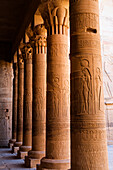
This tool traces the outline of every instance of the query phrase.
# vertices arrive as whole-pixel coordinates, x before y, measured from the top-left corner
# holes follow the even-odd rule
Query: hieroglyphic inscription
[[[81,50],[87,50],[87,48],[90,48],[90,50],[93,49],[96,51],[99,51],[100,49],[100,39],[97,38],[96,41],[93,36],[92,36],[91,40],[87,35],[84,39],[82,35],[79,39],[78,35],[74,36],[72,38],[72,47],[71,52],[72,54],[80,52],[79,51],[79,50],[83,51]],[[75,49],[75,45],[76,43],[76,47]]]
[[[72,132],[71,139],[71,155],[72,153],[71,162],[71,169],[73,170],[77,169],[78,170],[92,170],[96,169],[101,170],[108,170],[107,147],[106,139],[105,116],[103,110],[104,109],[103,104],[103,90],[102,86],[103,82],[102,77],[101,59],[100,55],[101,51],[100,46],[99,23],[99,13],[98,9],[99,9],[98,5],[97,0],[72,0],[70,4],[70,23],[71,43],[70,47],[71,55],[70,53],[71,61],[71,134]]]
[[[96,28],[96,30],[99,22],[99,19],[97,18],[99,18],[97,14],[89,13],[84,13],[74,14],[74,17],[73,15],[74,11],[72,11],[72,20],[76,21],[72,24],[72,30],[74,30],[74,32],[85,32],[86,30],[86,28]]]

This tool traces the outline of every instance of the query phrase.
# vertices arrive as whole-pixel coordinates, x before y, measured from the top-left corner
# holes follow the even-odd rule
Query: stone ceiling
[[[47,4],[48,2],[52,2],[54,5],[54,1],[56,2],[55,3],[69,3],[69,0],[6,0],[0,0],[0,59],[4,59],[10,61],[11,61],[12,58],[21,40],[24,35],[25,30],[29,24],[33,19],[33,15],[34,15],[38,7],[42,2],[45,4]],[[47,7],[47,5],[45,5],[45,9],[43,6],[44,11]]]
[[[10,60],[18,46],[24,34],[25,29],[33,19],[33,15],[38,7],[39,3],[40,5],[41,0],[0,0],[0,59],[2,58],[8,60]]]

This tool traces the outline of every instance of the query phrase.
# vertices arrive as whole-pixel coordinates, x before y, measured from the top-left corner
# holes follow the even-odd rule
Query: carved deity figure
[[[91,78],[91,74],[88,67],[89,67],[89,61],[88,61],[84,59],[85,60],[80,61],[82,62],[80,63],[82,72],[80,85],[81,85],[80,91],[79,92],[80,96],[80,100],[81,106],[80,105],[81,109],[81,113],[89,113],[89,104],[91,100],[92,92],[92,85]]]
[[[100,111],[101,109],[101,88],[102,84],[101,75],[100,68],[97,67],[96,72],[96,88],[97,102],[96,100],[97,104],[97,107]]]

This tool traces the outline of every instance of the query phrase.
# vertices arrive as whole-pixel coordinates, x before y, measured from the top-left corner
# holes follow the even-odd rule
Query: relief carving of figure
[[[47,107],[51,110],[49,111],[52,112],[52,117],[57,117],[55,116],[59,115],[60,111],[59,113],[60,109],[60,99],[61,101],[60,96],[61,91],[60,88],[60,79],[58,75],[54,75],[53,79],[52,80],[52,81],[48,79],[48,85],[49,89],[47,97],[48,97],[47,103],[49,104],[46,104],[50,107]]]
[[[80,99],[81,107],[80,105],[81,109],[81,113],[85,113],[83,112],[89,113],[89,104],[91,100],[92,94],[92,84],[91,80],[92,82],[91,74],[89,70],[89,61],[88,61],[84,59],[84,60],[81,61],[80,66],[81,64],[82,73],[80,85],[81,85],[79,93],[80,95]]]
[[[100,111],[101,109],[101,87],[102,89],[101,85],[102,87],[101,73],[100,68],[97,67],[96,72],[96,89],[97,103],[97,107]]]

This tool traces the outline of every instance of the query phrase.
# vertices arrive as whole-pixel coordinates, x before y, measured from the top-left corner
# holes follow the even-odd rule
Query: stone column
[[[71,155],[72,153],[71,160],[71,166],[72,170],[97,170],[95,169],[102,170],[108,170],[107,146],[106,137],[106,130],[105,121],[103,91],[102,67],[101,54],[100,44],[99,21],[99,17],[98,0],[84,0],[80,1],[70,0],[70,17],[71,29],[70,33],[71,39]]]
[[[46,33],[47,35],[44,25],[37,25],[34,29],[34,34],[35,32],[36,36],[34,40],[34,46],[33,65],[33,111],[32,116],[33,114],[32,125],[32,150],[28,152],[28,157],[26,157],[25,161],[26,167],[35,168],[36,166],[36,164],[40,164],[40,159],[45,156],[45,152],[46,136],[46,94]]]
[[[41,169],[65,169],[65,170],[70,168],[70,72],[68,46],[68,10],[67,10],[69,6],[60,1],[54,0],[53,4],[48,4],[48,14],[49,18],[45,17],[49,20],[45,20],[46,24],[48,33],[47,44],[47,104],[46,127],[46,157],[41,160],[40,170]]]
[[[18,105],[17,120],[17,139],[14,145],[14,147],[13,152],[16,153],[18,152],[16,151],[20,149],[18,148],[22,145],[23,139],[23,99],[24,95],[23,97],[24,93],[24,63],[23,59],[22,54],[20,54],[18,60]]]
[[[14,143],[16,140],[17,132],[16,134],[17,130],[17,107],[18,93],[18,63],[13,63],[14,74],[13,85],[13,107],[12,122],[12,138],[13,139],[9,140],[9,146],[12,150],[12,146],[14,145]]]
[[[32,149],[32,50],[29,44],[24,44],[23,51],[24,55],[23,53],[24,61],[24,105],[23,122],[23,144],[24,145],[20,146],[20,149],[18,153],[18,157],[23,159],[26,155],[27,157],[28,151]]]

